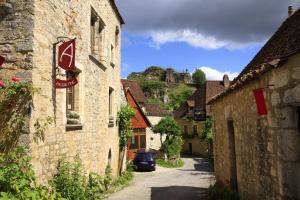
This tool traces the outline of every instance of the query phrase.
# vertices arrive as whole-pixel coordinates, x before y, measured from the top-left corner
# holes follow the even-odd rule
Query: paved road
[[[207,200],[206,195],[207,189],[212,181],[214,180],[213,176],[211,172],[209,163],[205,159],[197,158],[183,158],[185,164],[183,168],[177,169],[169,169],[157,167],[157,170],[154,172],[135,172],[135,177],[133,181],[130,186],[114,194],[107,199],[109,200],[197,200]]]

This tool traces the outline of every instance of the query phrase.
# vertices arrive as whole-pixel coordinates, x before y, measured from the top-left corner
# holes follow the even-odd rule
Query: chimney
[[[226,91],[230,86],[230,82],[229,78],[227,74],[226,73],[223,77],[223,83]]]
[[[293,15],[294,13],[293,7],[291,6],[289,6],[288,9],[288,13],[289,17]]]

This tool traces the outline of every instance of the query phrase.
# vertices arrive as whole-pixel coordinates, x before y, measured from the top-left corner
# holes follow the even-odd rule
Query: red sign
[[[59,89],[65,88],[69,88],[77,84],[78,82],[76,78],[71,78],[73,79],[65,80],[56,79],[56,84],[55,82],[56,88],[61,88]]]
[[[74,70],[75,68],[75,48],[76,44],[75,40],[70,40],[72,41],[65,42],[59,46],[58,51],[58,65],[62,68],[68,71],[70,70]]]
[[[5,58],[1,56],[0,57],[0,68],[5,61]]]
[[[260,116],[267,115],[267,109],[265,101],[264,93],[264,89],[260,88],[262,89],[257,89],[253,91],[254,93],[254,94],[256,101],[257,109],[258,113]]]

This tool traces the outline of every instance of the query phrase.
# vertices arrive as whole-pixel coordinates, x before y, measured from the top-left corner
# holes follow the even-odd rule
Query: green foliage
[[[112,175],[112,169],[110,165],[107,165],[106,169],[105,170],[104,185],[106,190],[108,190],[111,185],[113,180]]]
[[[120,147],[123,148],[127,145],[127,141],[129,137],[130,137],[132,133],[131,122],[132,116],[133,118],[135,114],[135,110],[128,105],[121,107],[121,109],[118,113],[118,118],[120,137]]]
[[[161,146],[161,150],[167,154],[168,158],[178,158],[180,154],[182,148],[183,142],[182,137],[180,136],[177,136],[170,138],[164,141],[163,145]]]
[[[165,82],[157,80],[151,80],[144,78],[133,78],[132,80],[138,81],[137,82],[143,91],[146,95],[147,96],[152,97],[156,94],[160,94],[165,92],[166,86]]]
[[[0,111],[1,115],[0,126],[0,152],[7,152],[11,150],[16,147],[18,142],[18,138],[23,134],[28,134],[28,129],[26,126],[28,112],[31,102],[31,96],[35,90],[31,83],[20,83],[10,82],[6,81],[5,87],[0,87]]]
[[[61,193],[62,197],[63,197],[70,200],[84,200],[85,198],[85,191],[86,182],[85,177],[82,170],[82,166],[81,162],[79,158],[76,158],[75,162],[73,163],[68,162],[64,161],[61,161],[58,167],[58,171],[55,175],[52,181],[53,186],[57,192]]]
[[[22,147],[18,147],[7,153],[1,153],[0,156],[0,200],[25,200],[29,199],[36,200],[44,200],[53,199],[60,200],[64,199],[60,197],[59,193],[56,193],[46,188],[47,187],[38,186],[35,181],[36,179],[34,172],[30,163],[30,159],[27,155],[27,151]]]
[[[180,159],[173,160],[169,160],[157,159],[156,162],[156,164],[162,167],[169,168],[179,168],[183,166],[184,164],[184,162]]]
[[[176,94],[170,94],[169,99],[170,97],[170,103],[169,101],[168,105],[169,110],[175,110],[179,108],[183,103],[187,101],[189,97],[193,94],[193,90],[189,89],[188,90],[182,91],[183,92],[175,95]]]
[[[104,179],[103,177],[95,173],[90,173],[89,176],[88,183],[86,189],[86,197],[91,200],[95,200],[102,199],[103,197],[103,193],[105,192]]]
[[[174,119],[175,118],[170,117],[166,117],[162,119],[161,119],[158,124],[153,127],[152,129],[154,133],[165,134],[167,135],[167,138],[169,138],[173,136],[179,136],[181,135],[181,131],[180,127]]]
[[[0,85],[0,113],[2,113],[0,123],[0,152],[9,152],[17,146],[19,139],[20,135],[24,134],[28,134],[29,130],[28,124],[29,122],[28,115],[32,102],[32,97],[34,93],[38,91],[38,89],[34,88],[30,82],[13,82],[5,81],[5,86],[1,87]],[[37,120],[34,124],[35,132],[34,130],[33,137],[34,141],[37,142],[44,139],[44,134],[48,126],[52,123],[52,118],[48,117],[44,120]]]
[[[239,196],[237,192],[229,189],[229,188],[219,183],[215,183],[215,184],[209,187],[209,200],[239,200]]]
[[[121,174],[121,176],[114,182],[112,187],[111,187],[109,192],[114,192],[119,190],[129,185],[129,184],[133,179],[134,177],[133,172],[134,170],[132,165],[130,164],[127,165],[127,170]]]
[[[211,119],[212,118],[207,118],[205,122],[205,125],[203,130],[200,136],[200,139],[204,141],[208,142],[208,143],[213,141],[213,137],[212,124],[213,123]]]
[[[192,74],[193,82],[197,85],[204,85],[204,84],[206,81],[206,76],[204,72],[202,70],[198,69]]]

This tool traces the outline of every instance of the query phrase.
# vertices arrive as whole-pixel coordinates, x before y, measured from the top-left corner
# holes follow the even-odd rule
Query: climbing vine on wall
[[[127,145],[127,141],[128,139],[131,135],[132,134],[131,119],[134,117],[135,113],[134,109],[132,108],[128,105],[125,106],[124,105],[118,113],[118,118],[120,137],[120,147],[123,148]]]
[[[33,87],[32,83],[28,82],[21,82],[20,78],[16,77],[13,77],[9,80],[0,80],[0,111],[1,115],[0,126],[0,152],[7,152],[16,147],[19,141],[19,137],[24,134],[29,134],[29,118],[31,110],[32,102],[32,95],[39,90]],[[48,125],[51,124],[51,118],[47,117],[47,119],[43,120],[37,120],[34,124],[35,131],[33,139],[37,142],[40,140],[44,140],[44,133]]]

